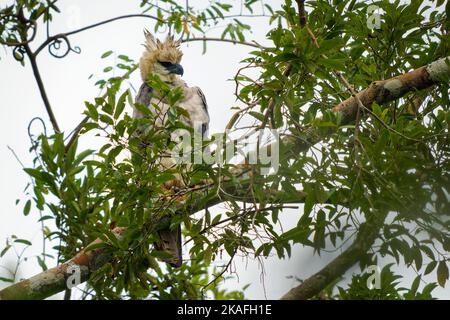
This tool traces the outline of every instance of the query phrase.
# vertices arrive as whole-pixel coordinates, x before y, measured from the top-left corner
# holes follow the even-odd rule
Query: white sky
[[[1,215],[0,222],[0,251],[3,247],[4,239],[13,234],[21,238],[34,241],[34,246],[25,254],[30,257],[39,253],[41,239],[37,212],[31,211],[31,217],[24,217],[22,213],[23,204],[15,206],[15,199],[23,198],[23,190],[29,180],[19,164],[7,147],[13,148],[25,166],[31,166],[32,155],[28,151],[30,146],[27,134],[27,127],[30,120],[37,116],[47,121],[48,130],[51,127],[28,62],[24,69],[11,56],[2,50],[0,54],[0,155],[1,159],[0,174]],[[69,37],[73,46],[79,46],[82,51],[80,55],[72,53],[60,60],[52,57],[44,50],[39,56],[38,61],[49,98],[62,131],[70,132],[83,117],[84,101],[92,101],[98,94],[98,89],[93,86],[95,79],[87,80],[90,74],[101,75],[105,66],[114,62],[112,55],[108,61],[100,59],[101,54],[112,49],[117,55],[124,54],[138,61],[142,51],[144,27],[153,30],[153,21],[141,18],[133,18],[119,21]],[[196,42],[182,45],[184,55],[182,63],[185,71],[183,79],[189,84],[201,87],[208,101],[211,120],[211,132],[222,132],[233,111],[229,108],[237,104],[234,97],[234,82],[230,81],[239,67],[239,63],[253,49],[222,43],[209,43],[206,55],[202,55],[202,43]],[[276,257],[267,259],[264,264],[265,277],[258,261],[236,260],[233,269],[240,278],[226,282],[225,287],[232,289],[251,283],[245,294],[250,299],[277,299],[298,283],[288,275],[306,279],[340,252],[323,253],[321,257],[313,256],[312,249],[293,246],[293,257],[289,260],[280,260]],[[59,2],[62,14],[56,16],[51,28],[52,34],[73,30],[102,20],[121,15],[140,12],[138,5],[140,1],[98,0],[87,1],[65,0]],[[253,34],[248,37],[262,44],[266,43],[265,34],[268,30],[267,18],[256,18],[246,21],[253,26]],[[41,271],[35,258],[30,258],[20,269],[19,278],[29,277]],[[301,209],[288,211],[282,215],[285,230],[294,227],[300,215]],[[0,262],[1,266],[14,266],[14,254],[8,253]],[[131,80],[132,85],[137,89],[142,82],[136,71]],[[433,293],[443,298],[450,298],[450,293],[440,288]],[[401,270],[405,277],[411,279],[416,276],[412,270]],[[92,146],[95,142],[83,140],[79,143],[81,148]],[[0,268],[0,276],[7,276],[5,270]],[[43,40],[44,33],[38,34],[38,41]],[[48,261],[49,267],[54,266],[55,261]],[[359,272],[359,268],[354,268],[348,272]],[[0,5],[12,2],[0,0]],[[6,283],[0,282],[0,288],[5,287]],[[118,70],[118,74],[122,74],[124,70]],[[206,1],[190,1],[202,3]]]

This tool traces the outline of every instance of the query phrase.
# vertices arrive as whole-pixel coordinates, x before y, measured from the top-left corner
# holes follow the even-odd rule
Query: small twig
[[[213,280],[211,280],[208,284],[204,285],[202,291],[203,291],[222,277],[231,265],[232,262],[237,252],[237,248],[236,247],[233,253],[230,258],[230,259],[227,264],[220,273],[220,274],[216,276]]]
[[[307,23],[305,7],[305,0],[296,0],[297,5],[299,14],[299,24],[302,28],[305,27],[306,23]]]
[[[28,55],[35,79],[38,85],[39,90],[46,109],[48,115],[52,124],[54,131],[57,133],[61,132],[58,123],[54,114],[46,92],[42,79],[40,74],[35,55],[30,48],[28,44],[25,44],[24,47],[27,55]]]
[[[69,149],[77,139],[81,130],[83,129],[84,124],[88,122],[90,118],[89,116],[85,116],[81,121],[69,135],[69,136],[72,135],[71,139],[69,141],[66,145],[65,148],[66,153]],[[122,81],[126,79],[136,70],[137,70],[138,66],[137,65],[133,67],[120,77],[117,78],[121,80],[123,80]],[[106,93],[101,97],[105,98],[107,95]]]
[[[21,166],[23,168],[25,168],[24,164],[22,162],[14,150],[15,149],[12,149],[8,144],[7,147],[9,151],[10,149],[10,151]]]
[[[256,41],[250,42],[243,41],[230,39],[217,38],[213,37],[200,37],[198,38],[193,38],[183,39],[182,42],[184,43],[198,41],[209,41],[226,42],[230,43],[237,44],[254,47],[260,49],[264,49],[265,47],[257,43]]]
[[[249,210],[242,213],[225,219],[217,222],[206,227],[198,233],[201,235],[214,228],[220,225],[234,220],[240,218],[242,218],[249,214],[255,213],[259,211],[268,211],[272,210],[289,209],[298,209],[298,206],[284,206],[282,205],[278,206],[273,206],[256,210]],[[193,241],[193,237],[184,242],[184,245],[188,244],[189,242]],[[245,206],[246,202],[244,202]]]

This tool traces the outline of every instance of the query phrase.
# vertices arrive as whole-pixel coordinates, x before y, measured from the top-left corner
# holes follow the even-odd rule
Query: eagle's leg
[[[160,242],[156,244],[156,249],[162,251],[169,253],[172,257],[161,260],[165,262],[176,268],[181,267],[182,263],[182,246],[181,231],[181,227],[182,226],[178,225],[175,230],[170,230],[169,228],[161,230],[158,233],[160,238]],[[175,194],[178,190],[186,187],[186,186],[180,174],[176,174],[176,179],[169,181],[164,183],[163,187],[167,192],[169,194]]]
[[[156,249],[162,251],[169,253],[171,257],[162,260],[174,267],[181,267],[182,263],[181,230],[181,226],[177,226],[175,230],[170,230],[169,228],[161,230],[158,233],[161,240],[160,242],[156,244]]]

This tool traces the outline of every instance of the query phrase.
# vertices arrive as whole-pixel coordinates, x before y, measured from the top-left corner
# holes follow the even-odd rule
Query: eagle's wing
[[[173,257],[162,260],[165,262],[175,267],[180,267],[182,264],[182,247],[181,230],[181,226],[179,226],[174,230],[170,230],[169,228],[161,230],[158,233],[161,240],[160,243],[156,243],[155,246],[157,250],[169,252],[168,253]],[[140,88],[138,93],[136,97],[136,102],[148,107],[152,110],[151,103],[153,89],[145,83],[143,83]],[[142,118],[144,115],[136,109],[134,109],[133,118]],[[145,146],[144,142],[141,146]]]
[[[150,87],[144,82],[141,86],[136,97],[136,103],[139,103],[145,106],[150,106],[150,102],[152,97],[153,89]],[[135,107],[133,113],[133,118],[142,118],[143,116]]]
[[[201,131],[202,137],[206,137],[208,135],[209,125],[209,117],[208,106],[205,95],[199,87],[197,87],[197,93],[199,96],[202,102],[202,107],[206,113],[206,114],[208,117],[208,121],[203,123],[202,126]]]

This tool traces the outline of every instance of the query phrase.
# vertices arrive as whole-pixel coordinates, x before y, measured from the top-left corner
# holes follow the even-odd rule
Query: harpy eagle
[[[190,87],[180,78],[183,74],[183,68],[180,64],[183,53],[179,50],[180,41],[175,41],[173,36],[168,36],[164,42],[155,39],[153,35],[145,30],[145,50],[140,60],[139,66],[143,82],[136,97],[136,102],[148,107],[156,116],[155,124],[159,126],[164,126],[167,119],[166,114],[170,106],[164,102],[164,98],[159,96],[147,83],[148,76],[152,74],[156,75],[172,88],[181,87],[183,92],[183,98],[178,102],[178,106],[186,110],[190,117],[181,116],[178,120],[191,127],[203,137],[207,137],[209,125],[209,117],[207,105],[205,97],[200,88],[196,87]],[[179,226],[174,230],[167,229],[159,231],[160,243],[156,244],[156,249],[168,252],[172,256],[164,261],[175,267],[180,267],[182,263],[181,238],[181,227]],[[160,163],[162,170],[172,168],[175,164],[175,160],[168,158],[163,158]],[[135,108],[133,114],[133,118],[141,118],[145,116]],[[160,109],[156,115],[156,110],[154,106],[155,103]]]

